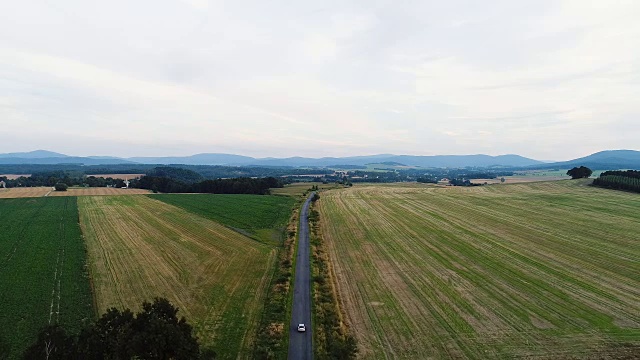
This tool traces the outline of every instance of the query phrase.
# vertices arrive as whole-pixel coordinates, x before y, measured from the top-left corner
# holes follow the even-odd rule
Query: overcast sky
[[[533,0],[477,1],[252,1],[158,0],[148,1],[22,0],[4,2],[0,8],[0,153],[44,149],[75,155],[143,156],[148,155],[186,155],[203,152],[223,152],[254,156],[341,156],[386,153],[423,155],[484,153],[492,155],[512,153],[543,160],[571,159],[606,149],[640,149],[640,1]]]

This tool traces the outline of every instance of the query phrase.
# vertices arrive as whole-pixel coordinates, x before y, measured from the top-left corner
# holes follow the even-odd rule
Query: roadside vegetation
[[[0,353],[8,359],[18,359],[27,347],[35,340],[38,332],[44,326],[50,324],[62,324],[71,333],[77,333],[83,325],[93,320],[94,314],[89,279],[86,266],[86,252],[78,221],[78,211],[76,197],[61,198],[15,199],[0,199],[0,315]]]
[[[297,201],[288,223],[285,234],[285,238],[278,253],[278,260],[274,266],[272,279],[265,299],[253,353],[254,359],[288,359],[288,342],[289,331],[288,327],[292,306],[291,300],[292,278],[294,266],[294,259],[299,217],[299,212],[302,201]]]
[[[326,250],[319,223],[319,213],[315,208],[320,196],[317,192],[312,199],[312,206],[309,213],[311,254],[311,273],[313,281],[312,289],[313,293],[314,355],[315,359],[355,359],[357,354],[356,338],[349,334],[347,327],[343,320],[343,316],[338,301],[334,280],[335,275],[332,270],[331,263]]]
[[[584,180],[477,187],[363,186],[325,192],[318,204],[322,234],[336,277],[340,303],[347,315],[345,320],[357,339],[360,357],[367,359],[402,358],[527,358],[632,358],[640,352],[640,249],[639,245],[640,203],[635,194],[610,191],[587,186],[592,181]]]

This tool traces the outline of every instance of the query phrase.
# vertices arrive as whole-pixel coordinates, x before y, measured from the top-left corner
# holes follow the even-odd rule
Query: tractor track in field
[[[54,275],[53,287],[52,291],[49,318],[49,325],[52,321],[55,313],[55,323],[59,322],[60,314],[61,292],[61,282],[64,265],[66,248],[66,235],[65,222],[67,214],[69,198],[66,198],[62,212],[62,215],[60,219],[58,239],[59,240],[59,244]],[[54,307],[56,307],[55,312],[54,311]]]

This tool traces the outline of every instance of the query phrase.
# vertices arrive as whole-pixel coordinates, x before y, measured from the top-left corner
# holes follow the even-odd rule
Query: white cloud
[[[78,154],[159,155],[214,151],[237,152],[256,156],[339,155],[374,153],[515,153],[545,159],[576,157],[607,148],[637,148],[640,84],[640,26],[636,20],[640,3],[633,1],[496,1],[489,4],[472,1],[399,3],[390,1],[305,3],[228,2],[193,0],[92,3],[74,0],[51,4],[27,0],[6,5],[0,17],[0,152],[46,148]],[[566,134],[578,134],[586,139],[579,147],[566,142]]]

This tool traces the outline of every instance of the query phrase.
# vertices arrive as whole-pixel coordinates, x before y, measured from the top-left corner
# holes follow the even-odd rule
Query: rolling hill
[[[38,150],[30,152],[0,154],[0,164],[73,164],[96,165],[131,164],[152,164],[167,165],[172,164],[195,165],[256,166],[283,167],[329,167],[337,165],[346,166],[363,166],[373,163],[397,163],[415,167],[434,168],[491,167],[508,167],[538,169],[559,168],[569,168],[583,165],[595,169],[617,169],[640,168],[640,152],[632,150],[610,150],[598,152],[588,156],[564,162],[544,162],[513,154],[494,156],[481,154],[471,155],[443,155],[425,156],[382,154],[366,156],[310,158],[306,157],[271,158],[256,158],[233,154],[211,153],[204,153],[187,156],[159,157],[137,157],[123,158],[104,156],[77,157],[44,150]]]
[[[577,166],[585,166],[594,169],[603,170],[626,169],[640,169],[640,151],[630,150],[605,150],[580,158],[568,161],[551,163],[545,165],[540,168],[571,168]]]

